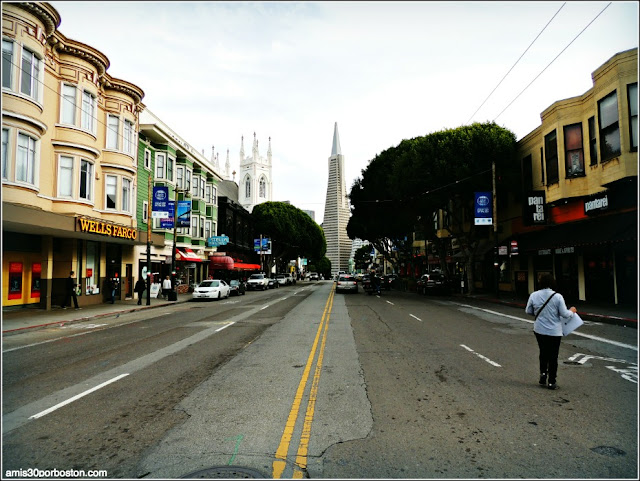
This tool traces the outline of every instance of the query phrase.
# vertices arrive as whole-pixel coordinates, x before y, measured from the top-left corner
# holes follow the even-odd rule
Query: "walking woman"
[[[558,364],[558,358],[560,343],[563,334],[562,327],[562,321],[573,316],[578,311],[573,306],[567,309],[563,296],[555,291],[557,287],[554,277],[549,274],[544,274],[539,281],[539,289],[530,295],[526,307],[526,313],[536,316],[534,324],[534,331],[540,351],[539,356],[540,374],[539,385],[547,385],[549,389],[557,389],[556,380]]]

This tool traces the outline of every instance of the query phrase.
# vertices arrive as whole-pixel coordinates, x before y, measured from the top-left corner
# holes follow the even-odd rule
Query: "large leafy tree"
[[[265,202],[254,206],[252,213],[252,217],[256,235],[270,238],[272,242],[272,248],[271,265],[278,263],[280,268],[284,268],[288,260],[300,257],[305,257],[315,259],[321,259],[326,252],[326,241],[322,229],[310,216],[294,206],[283,202]]]
[[[370,264],[372,260],[371,255],[371,249],[372,251],[371,245],[365,244],[356,250],[354,254],[354,264],[357,269],[367,269]]]
[[[512,132],[492,122],[445,130],[407,140],[378,154],[354,183],[350,193],[352,213],[347,229],[350,238],[358,237],[369,241],[391,261],[390,248],[392,244],[401,250],[408,250],[412,232],[417,230],[444,250],[444,243],[435,234],[433,217],[440,209],[450,216],[450,233],[459,239],[469,263],[478,245],[478,238],[486,236],[487,226],[481,231],[468,224],[468,219],[473,219],[473,197],[475,191],[492,190],[492,163],[495,162],[497,174],[502,180],[498,185],[498,198],[508,190],[519,191],[519,169],[515,162],[516,138]]]

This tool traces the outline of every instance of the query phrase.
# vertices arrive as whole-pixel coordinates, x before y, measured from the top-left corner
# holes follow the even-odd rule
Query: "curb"
[[[3,330],[2,334],[20,331],[30,329],[44,328],[49,326],[66,324],[85,321],[97,318],[110,316],[123,313],[127,313],[146,309],[150,309],[162,307],[179,303],[188,302],[186,301],[176,301],[171,303],[167,303],[145,306],[126,308],[121,310],[106,312],[74,319],[56,321],[43,324],[22,327],[13,329]]]

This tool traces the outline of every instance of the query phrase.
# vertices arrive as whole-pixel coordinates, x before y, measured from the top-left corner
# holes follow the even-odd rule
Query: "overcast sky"
[[[315,211],[317,221],[322,223],[334,125],[337,121],[345,167],[347,191],[374,156],[406,139],[468,124],[493,120],[514,132],[518,140],[540,125],[540,113],[555,101],[581,95],[592,87],[591,73],[618,52],[638,47],[638,2],[624,2],[462,2],[51,2],[62,18],[59,29],[65,36],[96,48],[110,59],[110,75],[134,83],[145,91],[144,104],[180,136],[210,159],[212,144],[219,153],[222,169],[229,149],[232,170],[238,170],[241,135],[249,155],[254,131],[264,158],[270,136],[273,155],[273,201],[287,201],[302,209]],[[489,95],[531,44],[530,48],[487,101]],[[537,80],[522,92],[544,70]]]

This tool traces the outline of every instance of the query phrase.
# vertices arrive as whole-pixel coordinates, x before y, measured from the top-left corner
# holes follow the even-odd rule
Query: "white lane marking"
[[[260,310],[263,310],[269,307],[269,305],[265,305],[264,307],[260,308]]]
[[[410,316],[416,319],[421,322],[422,322],[422,320],[414,315],[413,314],[409,314]]]
[[[388,304],[395,305],[395,304],[389,301],[386,301]]]
[[[231,322],[231,323],[225,325],[216,330],[215,332],[219,332],[224,329],[226,329],[226,328],[231,326],[231,325],[235,324],[235,322]]]
[[[579,336],[606,343],[620,347],[637,351],[638,347],[599,337],[575,331],[574,330],[571,334],[573,336]],[[464,304],[456,304],[463,307],[484,311],[488,313],[497,315],[505,317],[532,324],[535,322],[528,319],[505,314],[499,312]]]
[[[459,345],[480,358],[484,360],[490,364],[497,367],[502,367],[501,365],[478,353],[474,351],[474,350],[463,344]]]
[[[577,353],[567,359],[570,361],[574,361],[580,364],[584,364],[586,362],[591,359],[596,359],[604,361],[636,365],[624,360],[619,359],[602,357],[600,356],[588,355],[581,353]]]
[[[62,407],[75,401],[112,383],[129,375],[127,372],[103,383],[68,399],[45,410],[29,417],[29,419],[36,419],[46,415]]]
[[[289,297],[285,297],[278,299],[282,301],[287,299]]]
[[[104,326],[108,325],[106,324],[84,324],[86,325],[78,324],[71,324],[73,325],[65,326],[59,326],[63,329],[93,329]]]
[[[638,384],[638,367],[636,366],[626,369],[620,369],[613,366],[605,366],[606,368],[611,370],[621,375],[622,378],[631,382]]]
[[[595,359],[609,362],[613,362],[625,364],[630,364],[630,367],[625,369],[620,369],[613,366],[604,366],[607,368],[621,375],[622,378],[638,385],[638,365],[621,359],[609,358],[598,356],[588,355],[581,353],[577,353],[567,359],[583,365],[587,360]]]

